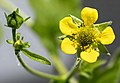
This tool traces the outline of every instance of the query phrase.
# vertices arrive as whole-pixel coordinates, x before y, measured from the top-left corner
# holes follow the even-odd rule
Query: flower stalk
[[[66,81],[70,80],[71,77],[74,76],[75,73],[79,71],[81,63],[82,63],[82,60],[79,58],[78,57],[75,63],[75,65],[70,71],[67,75],[66,77]]]
[[[24,69],[33,74],[39,77],[47,78],[48,79],[58,80],[61,79],[57,76],[45,73],[39,71],[31,68],[26,64],[24,62],[20,56],[18,52],[17,57],[17,58],[21,64],[24,68]]]
[[[20,56],[19,51],[15,49],[15,54],[17,57],[17,58],[21,64],[24,68],[24,69],[33,74],[37,76],[49,79],[57,80],[61,79],[57,76],[53,75],[41,72],[34,69],[33,69],[26,64],[25,63]],[[16,41],[16,29],[12,29],[12,33],[14,44]]]

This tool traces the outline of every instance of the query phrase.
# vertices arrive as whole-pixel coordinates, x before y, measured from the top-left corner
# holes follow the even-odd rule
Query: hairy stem
[[[16,29],[12,29],[12,33],[14,44],[16,41]]]
[[[33,69],[26,64],[24,62],[20,56],[19,52],[21,52],[15,49],[15,54],[17,57],[17,58],[21,64],[24,68],[25,69],[29,72],[37,76],[46,78],[55,80],[59,80],[61,79],[57,76],[45,73],[38,71],[34,69]],[[12,29],[12,33],[14,44],[16,41],[16,29]]]
[[[70,71],[67,75],[66,81],[70,81],[69,80],[76,72],[78,72],[79,69],[81,64],[81,59],[79,58],[77,58],[75,65]]]
[[[37,70],[31,68],[26,64],[24,62],[20,56],[18,52],[17,57],[18,59],[21,64],[24,68],[25,69],[29,72],[37,76],[49,79],[57,80],[61,79],[57,76],[53,75],[41,72]]]

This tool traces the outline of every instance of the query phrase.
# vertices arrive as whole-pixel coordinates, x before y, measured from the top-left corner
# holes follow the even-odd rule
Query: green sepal
[[[69,35],[63,35],[58,37],[59,40],[64,40],[62,39],[67,38],[72,39],[70,38],[74,39],[75,38]],[[73,33],[73,35],[74,35],[74,34]]]
[[[9,40],[9,39],[5,41],[9,44],[13,44],[15,42],[13,40]]]
[[[83,21],[76,17],[72,15],[69,16],[72,18],[72,19],[74,23],[78,25],[78,27],[82,25],[83,23]]]
[[[17,40],[14,44],[14,48],[18,50],[25,49],[25,48],[29,48],[31,46],[29,42],[25,42],[22,40]],[[22,36],[22,38],[23,38],[23,37]]]
[[[4,12],[5,17],[8,21],[8,17],[6,13]]]
[[[99,42],[98,44],[98,48],[100,52],[106,54],[110,56],[111,55],[107,49],[103,44]]]
[[[76,53],[77,58],[80,58],[80,54],[82,51],[80,47],[78,47],[77,50],[77,55]]]
[[[20,50],[27,56],[31,59],[38,62],[43,63],[41,64],[51,65],[51,62],[42,56],[39,55],[31,52],[25,49]]]
[[[16,29],[21,28],[19,27],[23,24],[24,20],[23,17],[19,15],[19,9],[17,8],[15,12],[14,10],[11,14],[7,15],[8,14],[4,13],[7,21],[7,25],[4,26],[10,27],[14,29]]]
[[[25,42],[23,46],[23,48],[29,48],[31,46],[29,42]]]
[[[14,43],[14,47],[16,50],[20,50],[24,48],[24,42],[22,40],[18,40]]]
[[[19,13],[19,8],[17,8],[16,11],[16,13]]]
[[[24,21],[24,22],[31,18],[32,17],[27,17]]]
[[[100,30],[101,31],[102,31],[106,28],[112,24],[112,21],[107,21],[109,22],[105,22],[98,24],[94,24],[94,26]]]
[[[59,36],[58,39],[61,40],[62,40],[68,36],[66,35],[61,35],[63,36]]]

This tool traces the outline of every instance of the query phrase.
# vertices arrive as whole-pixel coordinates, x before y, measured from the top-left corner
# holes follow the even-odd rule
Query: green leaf
[[[113,56],[114,56],[109,62],[108,66],[107,67],[107,68],[104,73],[101,74],[105,76],[103,76],[99,75],[101,76],[101,79],[97,82],[100,83],[101,83],[101,80],[106,81],[109,83],[119,83],[120,81],[120,47],[116,49]],[[105,83],[104,81],[103,83]]]
[[[31,59],[35,61],[39,62],[43,64],[51,65],[50,61],[45,58],[44,57],[37,54],[31,52],[25,49],[20,50],[27,56]]]
[[[69,16],[73,19],[73,22],[79,26],[81,26],[83,23],[83,21],[76,17],[72,15]]]
[[[91,63],[83,62],[83,65],[82,63],[81,67],[80,71],[81,69],[80,74],[80,75],[89,79],[92,78],[93,73],[95,69],[96,69],[105,63],[105,60],[98,60],[97,62],[93,63],[89,64]]]
[[[98,46],[99,51],[105,54],[110,55],[111,55],[105,46],[101,43],[99,43]]]
[[[81,81],[79,82],[86,83],[84,82],[89,83],[107,83],[105,82],[110,83],[119,83],[120,81],[120,46],[115,52],[112,58],[107,65],[103,65],[105,66],[100,69],[100,68],[95,69],[93,73],[93,75],[91,79],[88,79],[84,77],[86,79],[82,79],[82,78],[80,75],[81,80],[80,78]]]
[[[98,24],[93,25],[100,30],[101,31],[102,31],[110,25],[112,24],[112,21],[108,21],[110,22],[105,22]]]

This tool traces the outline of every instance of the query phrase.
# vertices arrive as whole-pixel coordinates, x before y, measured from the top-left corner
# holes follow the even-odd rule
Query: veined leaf
[[[43,64],[51,65],[50,61],[45,58],[44,57],[37,54],[31,52],[25,49],[20,50],[27,56],[31,59],[35,61],[39,62]]]
[[[120,83],[120,48],[118,48],[116,52],[115,50],[115,54],[113,55],[114,57],[109,61],[108,65],[107,65],[101,69],[97,68],[98,69],[94,70],[93,75],[94,76],[90,79],[85,78],[85,76],[83,77],[84,76],[80,76],[80,82],[85,83],[107,83],[105,82],[110,83]]]
[[[95,69],[96,69],[105,63],[105,60],[99,60],[96,62],[91,64],[86,62],[83,62],[83,63],[80,70],[82,70],[80,72],[81,76],[91,79],[89,78],[92,78],[92,75]]]

